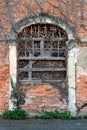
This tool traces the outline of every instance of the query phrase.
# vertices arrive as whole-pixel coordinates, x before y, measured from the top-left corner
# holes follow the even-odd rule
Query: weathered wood
[[[57,53],[58,53],[58,57],[59,57],[59,53],[63,53],[65,50],[65,48],[54,49],[50,48],[44,49],[44,44],[43,44],[39,47],[41,48],[31,48],[33,49],[31,50],[32,49],[26,50],[25,49],[25,53],[29,52],[28,53],[32,52],[32,55],[33,57],[35,52],[40,52],[41,55],[40,56],[44,56],[45,54],[45,52],[50,51],[47,53],[50,53],[50,55],[48,55],[48,57],[52,55],[51,54],[52,52]],[[32,46],[34,47],[34,43],[32,43]],[[26,53],[25,56],[26,57],[27,57]],[[43,41],[42,40],[42,42],[43,42]],[[42,58],[43,58],[44,57],[42,57]]]
[[[19,60],[65,60],[65,57],[50,57],[52,56],[48,57],[46,56],[40,57],[42,56],[34,57],[21,57],[20,55]]]
[[[43,56],[44,56],[44,42],[42,40],[40,43],[40,55]]]
[[[32,60],[29,60],[29,70],[31,71],[28,71],[28,80],[30,80],[31,82],[32,76],[32,70],[31,72],[32,66]],[[27,68],[26,67],[26,69],[27,69]]]
[[[66,38],[41,38],[43,37],[39,38],[41,37],[37,38],[33,38],[25,37],[21,37],[20,40],[28,42],[31,41],[66,41]],[[19,39],[18,38],[18,40],[19,40]]]
[[[24,79],[30,82],[33,82],[33,79],[36,83],[38,81],[45,82],[43,81],[50,82],[60,82],[59,78],[60,79],[66,79],[66,64],[65,66],[66,57],[65,53],[66,47],[66,42],[68,38],[67,37],[66,33],[61,28],[54,25],[48,24],[33,24],[28,27],[22,31],[20,36],[19,34],[18,43],[19,41],[18,48],[18,60],[23,61],[23,64],[22,62],[21,65],[19,61],[18,66],[18,72],[21,73],[22,73],[23,77],[19,75],[21,80],[22,79],[24,78]],[[28,76],[25,77],[25,73],[28,73]],[[43,76],[45,78],[46,76],[46,81],[44,78],[43,80]],[[41,80],[38,80],[38,76],[39,78]],[[24,63],[25,61],[26,63],[25,65]],[[47,66],[48,64],[48,68],[46,68]],[[32,78],[35,77],[36,79]],[[29,62],[27,63],[26,60],[27,61]],[[62,80],[61,80],[62,82],[64,81]],[[49,64],[48,62],[49,60]]]
[[[48,71],[54,72],[54,71],[66,71],[66,68],[31,68],[32,67],[30,63],[29,68],[21,68],[18,70],[27,72],[26,71],[30,71],[31,72],[32,71],[40,72],[40,71],[43,72],[46,71],[47,73]],[[30,62],[31,63],[31,62]]]
[[[31,82],[40,83],[42,82],[53,83],[57,83],[55,82],[59,83],[62,83],[67,81],[65,80],[51,80],[39,79],[32,78]],[[26,80],[19,80],[22,82],[27,82],[25,81],[30,82],[27,78]]]

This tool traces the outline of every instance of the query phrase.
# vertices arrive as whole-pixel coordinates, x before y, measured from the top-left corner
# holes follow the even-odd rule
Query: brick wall
[[[2,1],[0,1],[0,39],[5,39],[9,34],[13,25],[23,19],[28,16],[33,16],[36,14],[41,12],[41,10],[44,12],[61,18],[68,22],[68,24],[76,30],[75,35],[76,38],[83,41],[80,46],[77,47],[79,51],[81,47],[82,48],[81,52],[83,53],[84,51],[84,47],[86,49],[84,42],[84,40],[86,45],[87,41],[87,1],[85,0],[84,11],[84,22],[82,16],[82,15],[80,11],[81,8],[80,7],[81,5],[77,3],[78,4],[73,5],[73,9],[72,7],[71,9],[72,1],[70,0],[70,5],[68,8],[68,12],[67,14],[67,9],[65,5],[62,3],[59,4],[63,7],[62,13],[63,12],[65,11],[64,16],[59,9],[55,8],[54,8],[50,5],[52,4],[59,6],[58,5],[55,1],[56,0],[49,0],[49,2],[45,1],[45,2],[40,5],[42,5],[42,9],[38,8],[41,6],[37,6],[37,4],[30,0],[31,1],[25,0],[21,0],[23,1],[18,0],[12,1],[12,0],[8,2]],[[27,96],[26,103],[27,104],[22,107],[24,108],[28,111],[33,112],[44,111],[44,109],[47,110],[52,110],[56,109],[63,110],[68,110],[68,102],[58,88],[54,88],[54,87],[48,84],[45,85],[41,84],[37,84],[39,85],[32,85],[27,87],[26,96]],[[10,42],[0,42],[0,112],[2,112],[8,109],[9,101],[9,91],[10,87],[9,80],[10,75],[9,72],[10,68],[9,63],[9,54],[8,43]],[[76,94],[77,108],[80,108],[85,102],[86,104],[86,100],[87,94],[86,96],[87,84],[87,73],[86,66],[84,69],[84,66],[79,62],[80,56],[82,60],[83,59],[85,58],[83,57],[86,57],[86,52],[82,58],[81,55],[78,50],[77,52],[78,60],[76,71]],[[81,111],[83,112],[87,110],[87,109],[85,106]],[[84,60],[83,60],[82,61],[83,64],[86,64],[86,58],[84,62]],[[52,3],[50,4],[49,4],[50,1]],[[61,98],[62,96],[62,100],[61,102]],[[68,16],[67,18],[65,17]],[[68,99],[68,94],[67,97]],[[73,23],[74,21],[74,25]],[[75,24],[76,22],[76,26]],[[84,23],[84,27],[83,25]]]
[[[9,103],[8,105],[9,101],[9,65],[8,52],[8,48],[5,43],[0,43],[0,113],[1,113],[6,110],[8,109]]]
[[[77,90],[76,88],[77,92],[76,90],[77,98],[77,110],[79,111],[80,109],[81,113],[85,113],[84,112],[86,113],[87,109],[87,106],[83,105],[87,103],[87,93],[86,95],[87,87],[87,57],[86,59],[87,55],[87,47],[85,46],[83,47],[79,47],[78,50],[78,56],[77,71]]]
[[[36,113],[40,112],[41,113],[47,110],[48,111],[59,110],[63,111],[66,110],[67,112],[68,108],[67,105],[67,101],[65,97],[58,88],[57,86],[56,88],[52,86],[49,84],[32,84],[32,85],[24,85],[23,87],[25,88],[25,86],[26,86],[26,104],[22,106],[24,107],[21,108],[23,108],[29,112]]]

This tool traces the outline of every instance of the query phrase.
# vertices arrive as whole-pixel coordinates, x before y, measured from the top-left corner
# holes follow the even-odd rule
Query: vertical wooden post
[[[40,43],[40,55],[43,56],[44,56],[44,43],[43,39]]]
[[[32,79],[32,60],[29,60],[29,67],[28,76],[28,80],[31,81]],[[32,56],[31,52],[30,55]]]

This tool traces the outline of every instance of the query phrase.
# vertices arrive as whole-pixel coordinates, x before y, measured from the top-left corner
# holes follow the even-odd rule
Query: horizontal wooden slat
[[[51,52],[56,51],[58,52],[58,49],[61,51],[65,51],[66,48],[48,48],[44,48],[44,51],[50,51],[50,49],[52,49]],[[40,48],[34,48],[34,51],[40,51]],[[33,49],[29,49],[30,53],[32,50]],[[27,50],[28,49],[24,50],[27,51]]]
[[[22,37],[19,39],[27,42],[30,41],[66,41],[68,39],[64,38],[39,38],[41,37],[37,38],[30,38],[26,37]]]
[[[29,80],[27,79],[25,80],[19,80],[22,82],[27,82],[25,81],[30,82],[36,82],[34,83],[41,82],[53,83],[51,82],[56,83],[56,82],[61,83],[66,82],[66,80],[43,80],[45,79],[41,80],[39,79],[35,80],[37,79],[33,79]]]
[[[36,72],[42,71],[40,72],[44,71],[42,72],[46,71],[48,72],[49,71],[53,72],[56,71],[66,71],[66,68],[19,68],[20,71],[38,71]]]
[[[45,57],[47,56],[39,57],[21,57],[20,55],[19,60],[65,60],[65,57]]]

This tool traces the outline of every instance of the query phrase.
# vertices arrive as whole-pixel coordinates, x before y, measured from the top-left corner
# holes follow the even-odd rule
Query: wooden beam
[[[52,71],[50,72],[59,71],[66,71],[66,68],[32,68],[28,67],[30,68],[19,68],[20,71],[26,71],[24,72],[29,71],[29,72],[33,71],[38,72],[42,72],[47,71],[45,72]]]
[[[65,57],[45,57],[47,56],[41,57],[42,56],[38,57],[21,57],[20,55],[19,60],[65,60]]]
[[[30,80],[31,82],[32,76],[32,70],[31,72],[32,66],[32,60],[29,61],[29,69],[31,71],[28,71],[28,80]],[[28,69],[28,68],[24,68],[24,69]]]
[[[40,44],[40,55],[43,56],[44,56],[44,41],[41,41]]]
[[[43,80],[37,79],[37,80],[32,78],[31,82],[38,83],[39,81],[39,83],[43,82],[52,83],[57,83],[55,82],[59,83],[63,83],[67,81],[65,80],[49,80],[41,79]],[[26,79],[27,80],[19,80],[22,82],[27,82],[25,81],[29,82],[30,82],[30,81]]]
[[[20,40],[28,42],[29,41],[66,41],[68,39],[64,38],[39,38],[41,37],[37,38],[39,37],[35,38],[31,38],[25,37],[21,37]],[[18,40],[19,40],[19,39],[18,38]]]

